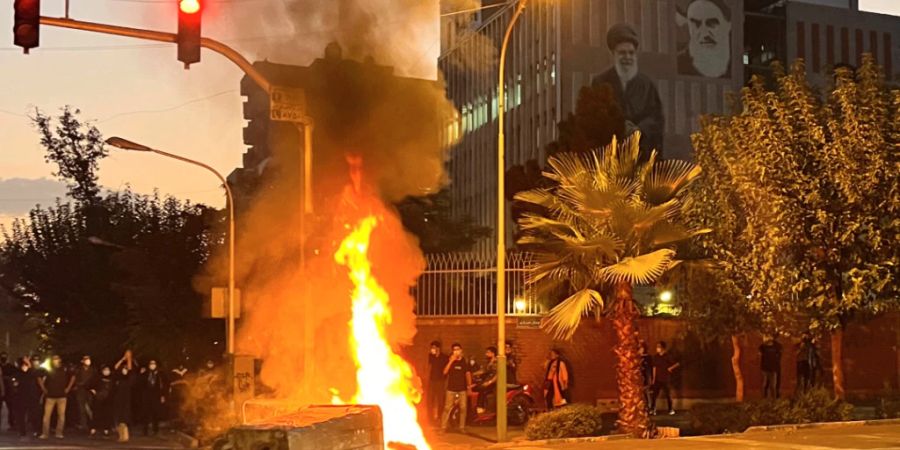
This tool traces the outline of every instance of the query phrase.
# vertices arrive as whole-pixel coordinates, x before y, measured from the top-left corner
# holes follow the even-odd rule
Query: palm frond
[[[548,208],[553,207],[558,201],[556,197],[550,189],[533,189],[531,190],[523,191],[515,194],[514,199],[518,201],[526,202]]]
[[[549,334],[560,340],[570,340],[577,329],[583,316],[598,307],[603,305],[603,300],[599,292],[592,289],[583,289],[578,291],[563,301],[553,308],[542,322],[541,327]]]
[[[615,264],[603,267],[598,271],[598,275],[609,282],[614,283],[623,281],[635,284],[650,284],[660,277],[670,266],[675,255],[675,251],[670,249],[661,249],[656,251],[638,256],[624,259]]]
[[[711,229],[704,229],[692,230],[683,225],[667,221],[659,221],[647,232],[646,241],[650,248],[658,248],[662,246],[675,244],[692,238],[699,235],[710,233]]]
[[[582,236],[579,230],[572,224],[531,213],[525,213],[519,220],[520,228],[524,231],[529,231],[542,232],[554,235],[560,235],[580,237]]]
[[[671,200],[686,186],[698,176],[701,172],[701,167],[690,162],[679,160],[666,160],[656,163],[649,175],[645,180],[643,189],[646,201],[651,204],[658,205]]]

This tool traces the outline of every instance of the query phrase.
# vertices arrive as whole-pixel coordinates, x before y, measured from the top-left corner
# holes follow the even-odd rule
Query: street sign
[[[542,317],[536,316],[530,317],[517,317],[516,328],[519,329],[540,329]]]
[[[273,87],[270,96],[270,120],[285,122],[305,122],[307,116],[305,91],[297,88]]]

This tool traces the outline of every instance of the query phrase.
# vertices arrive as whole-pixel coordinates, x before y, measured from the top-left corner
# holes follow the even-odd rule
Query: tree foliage
[[[108,154],[99,130],[93,126],[78,120],[80,110],[65,106],[55,122],[51,116],[36,111],[33,122],[41,137],[41,143],[46,151],[45,160],[56,165],[58,169],[54,174],[67,182],[69,196],[79,202],[90,203],[98,198],[100,191],[97,174],[100,160]]]
[[[795,64],[787,74],[780,70],[775,90],[768,90],[758,78],[742,91],[742,109],[737,115],[708,119],[694,141],[697,153],[719,162],[708,167],[721,182],[744,216],[733,239],[744,250],[716,255],[725,265],[745,272],[752,298],[748,304],[754,312],[773,319],[783,330],[835,332],[838,339],[832,341],[833,353],[840,355],[840,331],[847,322],[899,307],[898,277],[900,222],[900,177],[900,91],[887,89],[872,57],[867,55],[860,69],[837,68],[830,86],[821,95],[808,86],[802,61]],[[835,389],[839,395],[844,391],[839,356],[834,362]]]
[[[441,253],[458,252],[470,250],[479,239],[486,237],[491,233],[489,228],[478,226],[471,217],[454,218],[451,214],[451,203],[449,191],[445,189],[435,194],[423,197],[408,197],[396,205],[405,228],[419,238],[419,245],[424,253]]]

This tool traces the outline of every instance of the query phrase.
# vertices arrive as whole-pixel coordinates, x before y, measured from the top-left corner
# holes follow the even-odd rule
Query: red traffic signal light
[[[39,43],[40,5],[40,0],[15,0],[14,5],[14,44],[23,48],[25,53],[29,53],[29,49],[38,47]]]
[[[200,61],[202,4],[200,0],[179,0],[177,45],[178,47],[178,60],[184,63],[186,68],[191,64]]]

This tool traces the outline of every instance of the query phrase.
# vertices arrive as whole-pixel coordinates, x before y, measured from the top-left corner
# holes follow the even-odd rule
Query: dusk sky
[[[26,57],[12,42],[12,1],[0,10],[0,83],[4,93],[0,99],[0,223],[8,223],[11,217],[24,215],[35,203],[49,204],[65,192],[59,183],[51,182],[53,168],[44,162],[38,136],[27,117],[36,107],[50,114],[67,104],[82,109],[82,118],[92,120],[106,137],[115,135],[207,162],[226,174],[239,165],[245,148],[242,142],[242,100],[238,91],[241,72],[222,57],[203,49],[202,61],[186,72],[176,58],[174,45],[41,26],[41,46]],[[268,57],[275,62],[306,64],[319,55],[330,38],[327,22],[317,30],[292,24],[286,17],[282,0],[220,0],[210,3],[204,15],[203,34],[234,46],[252,60]],[[197,168],[149,154],[132,154],[110,148],[111,156],[101,165],[100,180],[105,187],[116,190],[129,183],[139,192],[150,193],[153,189],[219,207],[223,206],[223,195],[214,177]],[[172,0],[72,0],[70,16],[76,19],[174,32],[176,27],[176,2]],[[399,52],[407,56],[401,74],[433,78],[439,46],[437,31],[437,0],[422,0],[434,4],[434,21],[425,25],[416,42],[398,42]],[[861,8],[900,16],[900,0],[860,0]],[[63,0],[43,0],[42,15],[63,16]],[[386,24],[403,21],[402,13],[387,11]]]

